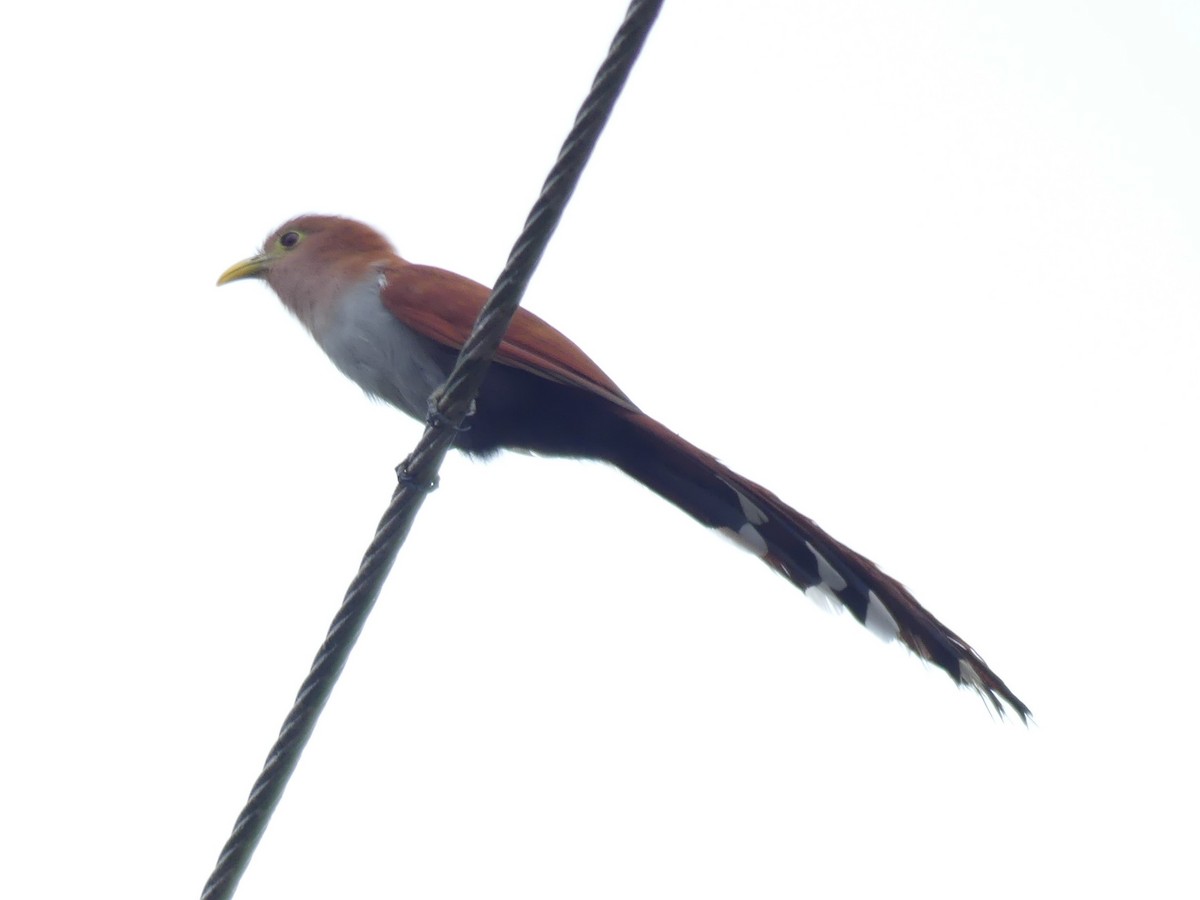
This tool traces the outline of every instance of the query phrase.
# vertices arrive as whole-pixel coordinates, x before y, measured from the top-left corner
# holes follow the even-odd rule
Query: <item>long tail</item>
[[[841,543],[764,488],[730,470],[714,458],[638,411],[623,411],[619,413],[632,428],[610,462],[705,525],[725,533],[804,591],[815,587],[842,604],[861,623],[883,639],[899,639],[917,655],[944,670],[958,684],[974,688],[1003,716],[1006,703],[1025,722],[1031,713],[972,648],[923,608],[903,585],[880,570],[874,563]]]

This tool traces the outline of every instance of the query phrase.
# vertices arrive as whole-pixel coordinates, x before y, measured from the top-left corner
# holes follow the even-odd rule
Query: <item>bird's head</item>
[[[277,228],[266,240],[258,253],[227,268],[218,279],[217,286],[240,280],[259,279],[266,281],[288,307],[310,326],[314,308],[339,296],[348,288],[373,275],[380,265],[395,257],[395,251],[386,238],[369,226],[357,221],[341,217],[320,215],[304,215],[292,219]]]

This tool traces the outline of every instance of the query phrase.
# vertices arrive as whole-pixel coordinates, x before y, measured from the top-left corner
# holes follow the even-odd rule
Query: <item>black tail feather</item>
[[[1031,712],[970,646],[923,608],[901,583],[881,571],[873,562],[841,543],[764,488],[729,469],[654,420],[634,410],[620,413],[633,428],[629,439],[619,441],[609,461],[704,524],[724,532],[807,593],[816,588],[843,605],[859,622],[883,638],[897,638],[916,654],[945,671],[958,684],[974,688],[1003,716],[1006,704],[1025,722]]]

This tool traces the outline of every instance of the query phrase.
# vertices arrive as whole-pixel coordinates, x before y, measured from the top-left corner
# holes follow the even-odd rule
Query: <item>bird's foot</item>
[[[428,493],[438,489],[440,482],[440,476],[435,475],[433,479],[424,481],[417,479],[411,472],[412,457],[411,455],[396,467],[397,480],[403,485]]]
[[[427,407],[426,426],[437,428],[453,427],[456,432],[462,433],[470,430],[470,426],[466,420],[456,425],[439,409],[440,395],[436,394],[430,397]],[[476,408],[475,401],[473,400],[466,416],[474,415]]]

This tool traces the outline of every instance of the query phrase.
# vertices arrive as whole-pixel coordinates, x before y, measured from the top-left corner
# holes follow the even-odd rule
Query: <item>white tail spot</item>
[[[989,695],[987,689],[975,668],[967,659],[959,659],[959,665],[960,677],[963,683],[967,683],[986,696]]]
[[[768,516],[757,506],[750,500],[740,492],[737,492],[740,507],[750,524],[755,525],[760,525],[768,521]]]
[[[768,546],[765,540],[756,528],[747,522],[737,532],[727,526],[716,529],[730,539],[740,547],[758,557],[764,557],[768,552]]]
[[[895,638],[899,632],[899,625],[873,590],[868,592],[869,603],[865,620],[865,627],[882,640],[889,641]]]
[[[818,574],[820,581],[834,591],[838,591],[846,588],[847,582],[829,563],[822,554],[817,551],[811,543],[806,541],[806,546],[814,557],[817,563]]]
[[[822,609],[827,612],[841,612],[844,607],[841,602],[830,590],[826,584],[822,583],[810,587],[804,590],[804,595]]]

